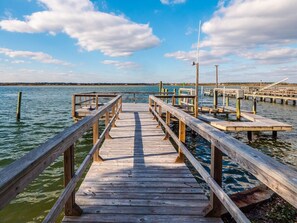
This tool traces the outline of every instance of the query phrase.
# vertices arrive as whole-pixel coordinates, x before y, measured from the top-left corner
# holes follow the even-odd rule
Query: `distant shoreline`
[[[160,84],[158,83],[53,83],[49,82],[49,83],[44,82],[30,83],[16,82],[13,82],[9,83],[0,83],[0,86],[76,86],[76,87],[80,86],[84,87],[87,86],[91,87],[98,86],[151,86],[157,86]],[[272,84],[272,82],[261,82],[263,83],[257,82],[227,82],[225,83],[219,83],[220,88],[221,87],[226,86],[264,86],[270,84]],[[163,83],[163,85],[170,86],[195,86],[195,84],[193,83]],[[277,85],[279,86],[288,87],[297,87],[297,83],[281,83]],[[198,85],[203,86],[215,87],[215,83],[201,83]]]

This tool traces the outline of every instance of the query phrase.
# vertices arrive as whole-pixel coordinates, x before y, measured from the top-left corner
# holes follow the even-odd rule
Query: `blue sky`
[[[288,82],[297,82],[297,32],[295,28],[297,21],[297,0],[228,0],[224,1],[206,0],[95,0],[11,0],[0,2],[0,82],[157,82],[161,80],[165,82],[195,82],[195,69],[190,65],[196,58],[196,51],[199,19],[202,21],[201,34],[200,61],[200,82],[214,82],[215,64],[219,64],[219,82],[255,81],[278,81],[288,76]]]

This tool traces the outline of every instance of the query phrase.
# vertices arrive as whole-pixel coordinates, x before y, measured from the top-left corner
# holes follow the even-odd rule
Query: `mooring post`
[[[179,140],[183,143],[185,143],[186,137],[186,127],[185,123],[180,120],[179,121]],[[176,160],[177,163],[184,162],[184,153],[183,155],[182,151],[180,146],[178,149],[178,156]]]
[[[218,91],[216,90],[214,90],[213,106],[214,109],[217,109],[218,103]]]
[[[276,140],[277,138],[277,131],[272,131],[272,138]]]
[[[162,81],[160,81],[159,86],[159,93],[161,93],[163,88],[163,84]]]
[[[64,186],[66,187],[71,180],[75,173],[74,166],[74,145],[71,145],[64,153]],[[71,195],[65,204],[64,211],[66,216],[79,216],[82,214],[82,210],[81,209],[75,202],[75,191],[73,191]]]
[[[230,106],[229,105],[229,95],[227,93],[226,98],[226,107]]]
[[[238,97],[236,100],[236,116],[237,120],[240,120],[241,112],[240,104],[240,100]]]
[[[211,176],[216,182],[219,186],[222,186],[222,165],[223,155],[221,151],[213,145],[211,145]],[[204,211],[206,217],[219,217],[223,208],[222,204],[212,190],[210,193],[210,203]]]
[[[253,114],[256,114],[257,110],[257,101],[255,97],[253,99]]]
[[[21,114],[21,106],[22,92],[19,92],[18,95],[17,108],[16,119],[19,120],[20,120]]]

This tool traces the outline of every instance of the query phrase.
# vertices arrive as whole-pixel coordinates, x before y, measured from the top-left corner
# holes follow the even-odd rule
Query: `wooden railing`
[[[179,109],[172,106],[166,103],[159,98],[150,95],[149,100],[149,108],[157,120],[165,129],[167,138],[170,136],[179,147],[179,157],[177,161],[183,161],[183,157],[185,156],[202,177],[211,189],[210,198],[210,203],[209,208],[204,212],[208,216],[220,216],[223,205],[237,222],[250,222],[240,210],[230,198],[222,189],[222,154],[225,154],[247,171],[253,175],[259,180],[295,207],[297,209],[297,204],[296,200],[297,194],[297,172],[287,166],[280,163],[232,137],[197,119]],[[186,126],[187,126],[211,143],[211,173],[209,174],[185,146]],[[179,136],[177,137],[169,126],[171,117],[176,117],[179,121]],[[161,116],[164,111],[166,114],[166,120],[164,121]]]
[[[51,164],[61,155],[64,154],[64,177],[65,187],[62,193],[49,213],[44,220],[44,222],[54,222],[57,217],[64,207],[65,209],[65,215],[80,215],[81,211],[75,202],[75,188],[78,181],[79,181],[91,160],[100,161],[99,148],[104,138],[109,138],[109,131],[117,119],[122,106],[121,101],[122,96],[118,95],[91,115],[86,117],[57,135],[21,158],[0,171],[0,210],[25,189],[25,187],[35,179]],[[78,169],[74,173],[74,155],[75,151],[74,144],[87,131],[91,129],[93,127],[93,146],[86,156]],[[105,115],[105,130],[99,135],[99,119]]]

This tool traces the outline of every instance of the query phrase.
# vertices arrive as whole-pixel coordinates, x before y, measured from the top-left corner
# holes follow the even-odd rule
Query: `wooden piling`
[[[256,114],[257,110],[257,102],[256,98],[253,98],[253,106],[252,111],[253,109],[253,114]]]
[[[217,109],[218,103],[218,91],[214,91],[213,105],[213,108],[216,109]]]
[[[237,120],[240,120],[241,112],[240,104],[240,100],[238,97],[236,100],[236,116]]]
[[[163,84],[161,80],[159,84],[159,92],[161,93],[163,88]]]
[[[21,106],[22,92],[19,92],[18,95],[17,107],[16,118],[18,120],[20,120],[21,114]]]

